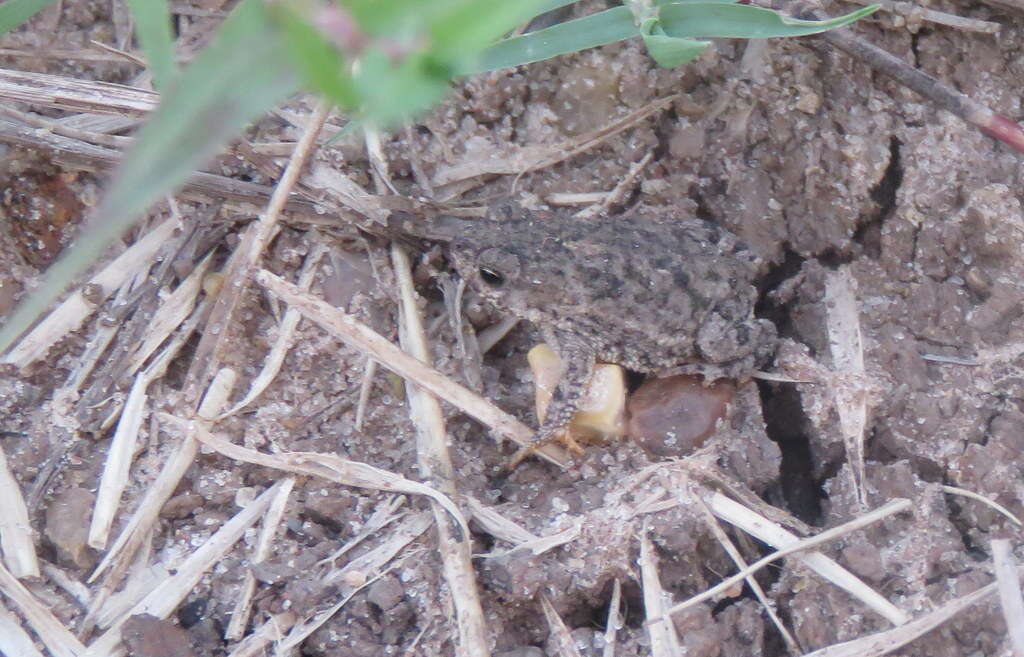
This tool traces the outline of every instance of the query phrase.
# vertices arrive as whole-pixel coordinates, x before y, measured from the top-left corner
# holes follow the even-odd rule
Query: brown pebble
[[[723,417],[735,391],[734,383],[727,381],[719,381],[709,386],[705,385],[701,377],[688,375],[679,375],[645,382],[630,398],[627,405],[628,415],[627,434],[646,450],[657,456],[670,457],[682,457],[690,454],[701,447],[713,433],[718,420]]]
[[[128,618],[121,627],[122,640],[132,657],[191,657],[195,654],[190,646],[191,642],[188,633],[172,622],[146,614],[140,614]]]
[[[170,498],[160,512],[160,517],[175,519],[181,519],[189,517],[198,509],[202,506],[205,501],[201,496],[193,493],[186,493]]]
[[[78,487],[71,487],[60,492],[52,499],[47,508],[44,532],[46,537],[56,549],[60,560],[80,568],[90,568],[95,563],[96,553],[87,543],[89,531],[89,524],[95,503],[95,495],[86,489]]]

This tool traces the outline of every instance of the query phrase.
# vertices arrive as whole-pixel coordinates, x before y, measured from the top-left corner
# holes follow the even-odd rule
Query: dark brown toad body
[[[585,219],[526,212],[509,205],[497,207],[487,220],[462,220],[448,250],[457,270],[483,297],[499,309],[534,323],[563,361],[564,371],[538,439],[547,441],[570,421],[596,361],[616,363],[641,372],[656,372],[680,366],[713,378],[746,376],[774,350],[776,332],[772,323],[752,316],[757,294],[752,282],[756,274],[756,258],[728,231],[696,219],[669,221],[597,218]]]

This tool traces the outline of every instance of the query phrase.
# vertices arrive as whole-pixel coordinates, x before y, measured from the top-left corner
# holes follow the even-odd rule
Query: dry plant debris
[[[401,351],[386,337],[390,328],[356,320],[354,314],[333,308],[318,299],[314,290],[330,240],[316,239],[313,246],[285,264],[296,271],[297,286],[268,271],[278,255],[273,248],[273,238],[296,227],[320,226],[333,236],[353,234],[335,225],[333,215],[358,218],[368,225],[381,222],[398,202],[389,195],[406,191],[406,178],[413,178],[433,200],[452,199],[479,187],[488,194],[496,176],[514,177],[516,186],[529,190],[527,200],[543,198],[553,203],[592,204],[583,213],[665,198],[668,190],[681,181],[704,186],[708,180],[731,175],[709,163],[686,170],[686,154],[704,149],[703,136],[720,118],[727,126],[718,159],[733,167],[730,150],[745,151],[740,142],[729,142],[758,121],[748,97],[747,77],[756,78],[767,59],[751,46],[740,70],[717,103],[695,108],[679,94],[679,81],[660,87],[654,97],[640,95],[620,116],[559,139],[540,138],[530,143],[509,145],[509,116],[525,116],[518,130],[544,136],[543,126],[559,123],[562,109],[554,100],[547,107],[516,108],[514,79],[499,80],[508,105],[484,103],[462,117],[476,148],[461,150],[443,141],[458,133],[439,117],[419,130],[410,125],[404,133],[410,156],[399,155],[387,136],[368,131],[363,148],[377,193],[366,192],[368,179],[353,165],[339,170],[336,162],[315,158],[308,175],[299,178],[303,164],[323,140],[341,129],[335,124],[320,132],[320,125],[329,123],[325,106],[313,112],[284,109],[277,115],[301,130],[300,146],[295,148],[289,135],[272,135],[268,140],[239,145],[237,152],[250,159],[255,169],[276,177],[282,169],[274,157],[291,156],[284,183],[274,187],[241,181],[211,171],[197,174],[182,197],[192,199],[229,198],[224,207],[253,214],[271,202],[259,221],[249,224],[223,273],[220,291],[204,286],[204,276],[217,259],[206,250],[183,259],[179,286],[172,288],[161,278],[159,295],[151,284],[146,330],[131,336],[131,319],[113,314],[91,327],[89,318],[139,302],[152,262],[165,256],[169,243],[181,244],[192,220],[174,210],[170,219],[153,222],[40,323],[1,359],[27,379],[38,376],[41,360],[65,357],[65,345],[85,336],[86,347],[55,395],[53,431],[67,441],[67,451],[52,460],[50,470],[67,475],[65,457],[81,460],[81,453],[72,449],[86,432],[73,404],[98,377],[123,377],[127,388],[108,387],[102,420],[97,424],[103,431],[117,423],[103,469],[93,473],[100,484],[88,543],[98,549],[110,544],[85,588],[74,571],[51,564],[45,550],[39,555],[31,532],[32,516],[51,487],[64,485],[41,476],[25,496],[25,455],[6,441],[0,454],[0,535],[0,591],[10,608],[0,605],[0,652],[5,654],[89,657],[123,654],[121,629],[130,617],[146,613],[166,620],[202,579],[215,577],[219,563],[231,568],[238,562],[220,561],[244,535],[255,537],[243,551],[252,565],[244,571],[225,634],[232,655],[284,654],[299,648],[369,587],[416,561],[432,561],[437,557],[424,546],[438,546],[453,611],[427,620],[405,647],[410,653],[448,631],[462,649],[474,655],[490,653],[491,625],[506,622],[486,606],[496,600],[487,573],[527,555],[533,572],[549,576],[561,562],[574,569],[605,546],[639,560],[639,574],[626,567],[605,579],[611,588],[573,584],[577,596],[610,601],[604,635],[604,657],[627,653],[637,645],[615,642],[635,640],[637,631],[623,615],[624,598],[644,600],[648,622],[640,627],[649,637],[649,651],[656,656],[680,654],[680,637],[669,617],[701,600],[732,594],[746,580],[772,617],[772,589],[765,590],[754,578],[760,568],[787,556],[783,572],[809,570],[847,590],[856,604],[876,612],[879,622],[897,625],[805,654],[820,656],[890,654],[999,593],[1008,631],[1008,644],[1018,653],[1024,652],[1024,639],[1017,630],[1023,625],[1019,575],[1012,553],[1017,537],[991,540],[992,564],[997,580],[964,595],[959,583],[941,605],[933,589],[899,593],[813,549],[827,550],[832,541],[847,545],[869,535],[876,544],[900,541],[898,514],[917,502],[879,497],[877,491],[894,464],[881,462],[865,442],[879,407],[872,392],[879,382],[868,380],[880,332],[873,322],[874,308],[857,307],[857,287],[864,303],[879,304],[887,292],[866,277],[864,259],[844,250],[846,243],[838,239],[836,250],[853,261],[829,274],[824,283],[827,330],[817,352],[831,351],[833,368],[829,371],[816,361],[793,359],[794,380],[815,380],[816,393],[801,387],[802,394],[829,399],[827,413],[836,410],[850,484],[837,483],[831,492],[837,505],[848,495],[864,509],[878,505],[875,512],[855,514],[807,539],[783,528],[800,527],[799,523],[769,514],[763,501],[753,504],[741,481],[732,492],[719,480],[705,488],[680,480],[666,473],[667,466],[654,466],[660,477],[648,472],[621,486],[622,479],[607,488],[587,487],[600,475],[618,476],[643,459],[622,446],[609,449],[608,456],[587,455],[579,471],[563,474],[544,469],[538,488],[550,487],[558,501],[545,508],[542,496],[502,499],[473,497],[492,493],[479,485],[480,470],[465,464],[465,450],[449,444],[461,429],[456,422],[446,424],[434,394],[487,425],[496,436],[527,441],[533,432],[482,397],[459,386],[446,371],[425,364],[432,362],[425,336],[437,333],[423,327],[420,315],[426,304],[412,293],[413,267],[397,247],[393,253],[393,272],[398,278],[402,304]],[[230,434],[242,415],[259,427],[264,402],[289,375],[286,358],[304,350],[311,334],[298,317],[308,317],[347,343],[358,342],[369,358],[400,374],[417,430],[421,483],[406,475],[330,454],[298,452],[248,434],[243,437]],[[135,86],[111,85],[55,75],[0,70],[0,97],[39,108],[84,113],[58,118],[5,107],[0,123],[0,142],[49,150],[55,162],[83,171],[103,171],[115,163],[129,139],[116,134],[135,125],[156,103],[156,94]],[[256,576],[260,568],[272,566],[276,550],[283,548],[282,532],[295,530],[296,520],[289,510],[307,481],[317,478],[388,492],[377,500],[367,521],[314,564],[319,583],[308,596],[321,602],[309,609],[263,608],[260,592],[273,587]],[[268,486],[245,487],[238,500],[243,509],[230,517],[209,517],[220,529],[189,544],[187,556],[177,562],[151,546],[149,535],[162,531],[161,509],[166,509],[191,468],[203,469],[220,456],[200,453],[203,444],[230,459],[294,473]],[[657,520],[704,507],[700,521],[729,557],[714,564],[739,571],[716,586],[681,585],[692,597],[673,606],[663,584],[671,580],[675,561],[688,555],[673,550],[670,533],[656,527]],[[247,360],[249,390],[232,406],[233,374],[216,363],[229,351],[222,342],[231,338],[230,330],[247,323],[246,311],[238,311],[254,290],[245,291],[250,276],[284,306],[276,337],[259,366]],[[921,71],[907,73],[906,67],[867,48],[847,35],[836,35],[834,44],[852,51],[922,93],[944,100],[942,104],[1010,144],[1019,139],[1019,130],[978,100],[956,93]],[[975,356],[957,352],[937,338],[931,343],[939,353],[925,353],[920,359],[947,367],[968,368],[1010,387],[1019,372],[1014,365],[1023,352],[1019,338],[977,349]],[[529,601],[535,615],[512,618],[548,619],[559,655],[579,654],[571,633],[579,611],[566,603],[564,591],[548,591]],[[1003,491],[980,488],[985,494],[961,486],[945,485],[934,488],[959,498],[971,498],[970,509],[975,507],[1018,526],[1019,500]],[[922,20],[990,35],[1000,23],[951,15],[894,1],[887,4],[911,25]],[[203,330],[203,343],[187,380],[195,396],[205,398],[195,415],[168,388],[181,353],[187,353],[191,334]],[[619,160],[612,185],[607,177],[598,185],[580,184],[580,174],[559,167],[572,158],[586,158],[598,148],[610,150]],[[48,49],[32,53],[34,57],[107,63],[124,61],[123,53]],[[966,283],[978,297],[998,299],[1000,279],[986,281],[972,269]],[[156,468],[146,461],[146,450],[154,450],[158,428],[179,441],[167,449]],[[891,201],[902,212],[914,205],[916,228],[928,240],[929,223],[908,193]],[[733,537],[711,515],[777,548],[776,552],[755,551],[737,531]],[[688,461],[691,468],[711,457],[735,456],[713,438],[710,448]],[[375,393],[367,383],[360,403],[368,427],[374,427]],[[774,618],[788,650],[796,655],[799,632]],[[430,499],[433,513],[412,510],[402,492]],[[479,336],[484,354],[511,329],[508,323],[493,330],[493,337]],[[793,106],[811,122],[815,117],[813,91]],[[814,153],[807,170],[842,167],[827,159],[827,151]],[[867,137],[855,131],[845,135],[848,160],[858,160],[857,140]],[[794,231],[794,251],[801,258],[815,258],[828,250],[801,246]],[[104,360],[109,346],[129,345],[114,369]],[[705,205],[700,211],[730,217],[712,198],[693,192]],[[59,608],[60,595],[87,611],[83,617]],[[933,265],[932,277],[949,281],[961,273]],[[148,470],[156,473],[142,493],[133,474]],[[497,542],[486,554],[471,554],[482,536]],[[557,496],[572,497],[574,486],[586,491],[588,507]],[[812,81],[798,76],[787,81],[801,93],[814,85]],[[668,135],[662,145],[647,138],[652,123]],[[552,166],[573,179],[564,184],[545,177]],[[565,454],[554,449],[545,454],[552,463],[565,464]],[[443,157],[422,147],[425,139],[436,139]],[[206,17],[217,13],[179,6],[184,14]],[[986,103],[995,104],[1000,99],[990,89],[981,93]],[[771,236],[776,243],[782,241],[785,229],[770,228]],[[1019,230],[1020,220],[1011,211],[1004,221]],[[20,49],[1,49],[0,56],[24,56]],[[473,132],[472,125],[492,127],[495,133]],[[955,166],[956,155],[943,154],[944,165]],[[540,98],[546,93],[543,80],[532,90]],[[939,181],[958,190],[962,179]],[[639,582],[639,597],[623,589]],[[958,517],[962,527],[974,512],[968,511]],[[1005,168],[1010,166],[996,154],[989,158]],[[755,144],[750,144],[750,157],[762,157]],[[786,377],[768,373],[764,378],[784,382]],[[735,599],[727,607],[738,608],[748,601]],[[1000,0],[1001,5],[1020,11],[1014,2]],[[1007,526],[985,519],[986,528]],[[1011,331],[1012,317],[998,330]],[[893,275],[889,283],[895,287],[903,282]],[[915,136],[930,140],[925,128]],[[204,379],[220,371],[208,387]],[[636,84],[621,77],[614,84]],[[888,241],[896,228],[878,238]],[[714,64],[704,63],[702,73],[711,70]],[[536,476],[537,470],[527,470],[523,477]],[[914,143],[901,132],[902,144]],[[892,582],[900,582],[900,575],[891,572]],[[332,217],[318,215],[325,206]],[[878,593],[898,599],[896,605]],[[250,440],[269,449],[257,450]],[[921,536],[919,546],[933,539]],[[646,84],[662,85],[652,77]],[[757,225],[751,241],[758,242]]]

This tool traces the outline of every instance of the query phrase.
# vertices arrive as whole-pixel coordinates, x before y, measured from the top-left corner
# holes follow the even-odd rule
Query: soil
[[[420,197],[413,166],[430,176],[587,133],[659,98],[680,93],[671,106],[584,153],[519,178],[492,176],[461,200],[507,197],[538,207],[558,193],[607,192],[647,153],[654,155],[612,214],[698,217],[730,228],[765,260],[757,315],[774,321],[782,338],[771,372],[797,379],[833,370],[823,298],[827,273],[845,269],[856,283],[870,411],[865,446],[868,508],[903,496],[914,508],[820,548],[909,614],[922,614],[992,581],[989,541],[1020,538],[1020,530],[984,503],[949,492],[959,486],[1024,516],[1024,226],[1022,157],[819,40],[766,42],[719,41],[699,60],[680,69],[658,70],[636,40],[466,81],[454,88],[443,106],[382,144],[399,192]],[[515,550],[472,524],[475,562],[495,656],[534,657],[557,654],[538,597],[548,596],[584,657],[601,654],[613,581],[622,583],[624,622],[616,637],[618,656],[651,654],[639,575],[640,535],[653,541],[662,586],[675,602],[701,592],[736,570],[687,492],[690,486],[732,485],[820,530],[862,515],[829,385],[739,380],[729,410],[696,455],[668,462],[628,440],[592,447],[567,471],[536,459],[504,473],[513,446],[497,444],[481,425],[445,407],[458,488],[540,537],[578,525],[578,538],[539,556]],[[27,495],[41,555],[72,579],[84,582],[100,556],[83,545],[90,507],[111,437],[60,392],[99,323],[94,321],[24,373],[5,372],[0,384],[0,431],[9,467]],[[279,375],[254,406],[218,425],[220,434],[256,450],[331,452],[417,480],[415,437],[399,382],[378,372],[362,430],[354,424],[365,358],[305,321]],[[304,656],[456,655],[452,602],[429,530],[383,577],[360,591],[301,646]],[[1024,37],[1019,12],[938,1],[931,8],[1001,23],[998,37],[882,15],[858,23],[856,33],[1009,117],[1023,117]],[[322,604],[303,573],[357,534],[388,496],[310,479],[299,479],[260,582],[255,615]],[[279,473],[201,454],[161,516],[149,558],[171,568],[235,513],[238,490],[266,487]],[[886,620],[790,559],[760,573],[759,580],[805,653],[891,627]],[[685,654],[712,657],[785,655],[787,648],[749,589],[673,617]],[[312,289],[394,338],[397,314],[383,245],[345,249],[333,242],[332,262]],[[242,545],[203,579],[176,616],[198,655],[222,655],[232,648],[221,639],[238,595],[249,547]],[[1007,654],[1008,640],[998,604],[992,601],[971,608],[893,654],[931,657]],[[533,425],[531,379],[524,354],[540,338],[523,323],[482,358],[479,392]],[[41,195],[51,193],[54,231],[75,224],[67,215],[95,203],[96,178],[57,171],[33,154],[6,147],[5,184],[27,175]],[[0,302],[5,312],[34,284],[54,251],[53,234],[35,226],[0,233]],[[225,363],[240,372],[239,392],[248,388],[276,334],[279,309],[252,289],[244,298]],[[157,421],[146,419],[116,534],[181,437]],[[437,368],[462,381],[462,370],[439,291],[422,286]],[[264,266],[290,279],[321,234],[288,224],[266,254]],[[68,44],[116,32],[102,6],[66,2],[59,28]],[[366,186],[373,179],[362,142],[350,138],[316,155]],[[5,66],[124,82],[128,68],[106,65],[79,67],[19,57]],[[151,411],[179,409],[188,351],[150,389]],[[82,605],[47,577],[30,587],[71,628],[83,622]],[[249,133],[253,141],[291,141],[295,130],[267,118]],[[646,500],[666,492],[683,503],[653,513],[635,512]],[[7,193],[2,218],[9,225],[31,202]],[[749,562],[769,549],[732,533]],[[33,44],[30,29],[10,35],[5,45]],[[184,216],[207,216],[200,204],[181,202]],[[233,239],[229,233],[217,258],[223,264]],[[118,382],[110,394],[123,397],[129,382]],[[176,631],[153,621],[146,632]],[[480,326],[492,318],[469,312]],[[455,182],[433,191],[455,193]]]

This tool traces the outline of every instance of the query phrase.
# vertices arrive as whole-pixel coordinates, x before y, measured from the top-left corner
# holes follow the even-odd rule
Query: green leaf
[[[401,121],[441,100],[448,87],[451,71],[427,55],[410,56],[395,64],[386,54],[378,51],[368,51],[362,58],[354,80],[361,100],[361,117],[377,127],[387,127]]]
[[[512,2],[495,2],[491,0],[470,0],[453,7],[448,11],[431,18],[431,40],[430,49],[436,57],[453,62],[474,55],[519,24],[528,20],[536,14],[540,4],[540,0],[520,0]]]
[[[284,46],[267,21],[263,0],[243,0],[226,20],[214,40],[166,90],[157,109],[142,128],[115,175],[103,200],[85,225],[70,252],[49,268],[42,284],[21,305],[0,332],[0,350],[6,349],[21,332],[58,297],[67,285],[91,263],[153,203],[183,184],[190,174],[249,123],[298,88],[297,79],[280,52]]]
[[[275,17],[281,26],[287,53],[291,55],[292,63],[300,73],[308,86],[319,91],[343,108],[350,109],[357,107],[360,102],[351,76],[347,70],[347,65],[341,54],[324,36],[321,32],[307,22],[304,17],[284,3],[276,6]]]
[[[821,21],[809,21],[790,18],[769,10],[747,5],[729,4],[718,2],[675,2],[659,6],[659,25],[667,36],[681,38],[704,37],[729,38],[764,38],[802,36],[818,33],[846,25],[879,9],[878,4],[863,8],[843,16]]]
[[[639,35],[639,29],[634,23],[632,14],[628,8],[620,6],[573,20],[560,23],[538,31],[500,41],[485,51],[473,67],[459,73],[473,73],[520,65],[548,59],[555,56],[611,43]]]
[[[648,53],[661,68],[672,68],[686,63],[696,58],[709,46],[711,42],[671,37],[663,34],[646,34],[642,36]]]
[[[0,6],[0,35],[8,32],[18,27],[26,22],[38,12],[55,0],[8,0]]]
[[[167,0],[126,0],[133,17],[140,46],[145,55],[147,66],[152,75],[155,88],[164,90],[176,74],[175,56],[171,23],[171,16]]]

